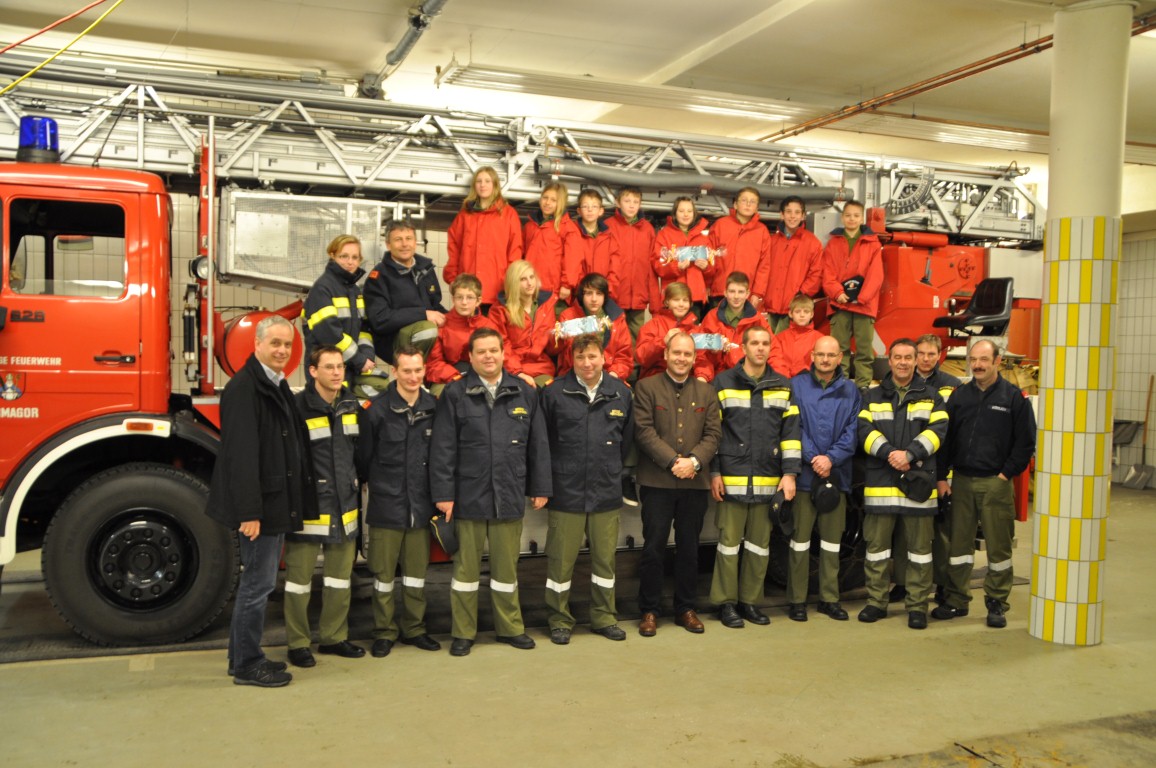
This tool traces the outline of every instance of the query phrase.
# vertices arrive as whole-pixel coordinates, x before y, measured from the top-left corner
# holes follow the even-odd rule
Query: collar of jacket
[[[878,239],[876,235],[868,226],[865,225],[860,228],[860,235],[857,242],[866,239],[876,240]],[[832,237],[844,237],[845,229],[842,227],[838,227],[830,232]]]
[[[729,305],[724,299],[715,310],[718,319],[725,325],[727,324],[726,313]],[[740,320],[752,318],[756,315],[756,311],[753,305],[748,300],[744,305]]]
[[[503,397],[512,395],[520,391],[518,384],[520,380],[515,378],[503,368],[501,377],[498,383],[495,396],[495,401]],[[465,394],[473,396],[484,395],[486,388],[477,372],[471,368],[464,377],[465,385]]]
[[[303,396],[307,407],[316,412],[341,414],[356,411],[361,406],[347,386],[343,385],[332,403],[328,403],[318,392],[314,383],[304,387]]]
[[[828,388],[834,385],[845,377],[841,364],[836,366],[834,373],[830,381],[825,383],[818,376],[815,370],[814,362],[808,370],[808,372],[815,384],[823,388]]]
[[[757,210],[746,223],[739,222],[736,209],[732,207],[729,210],[728,216],[733,219],[735,223],[739,225],[742,230],[749,229],[761,224],[760,215]]]
[[[596,222],[596,230],[594,234],[590,234],[586,229],[585,225],[579,216],[574,218],[575,223],[579,231],[583,237],[593,238],[602,233],[609,231],[609,227],[606,223],[605,217],[600,219]]]
[[[573,395],[580,395],[584,398],[588,397],[585,385],[578,379],[575,369],[570,369],[561,381],[562,393]],[[620,395],[615,391],[609,391],[609,380],[610,376],[604,369],[594,402],[601,402],[605,400],[619,399]]]
[[[352,273],[348,272],[335,261],[331,259],[326,266],[326,271],[336,277],[342,282],[348,285],[356,284],[366,273],[364,269],[359,267]]]
[[[398,274],[403,275],[410,273],[417,274],[422,274],[433,266],[433,260],[423,255],[415,253],[414,258],[414,263],[411,267],[407,267],[399,263],[392,258],[392,255],[387,252],[386,256],[377,268],[379,270],[387,266],[391,268]]]
[[[765,366],[763,374],[759,379],[753,379],[746,371],[744,367],[745,358],[737,363],[731,370],[735,375],[737,381],[744,383],[749,383],[753,385],[753,390],[760,390],[765,389],[772,384],[778,386],[789,387],[789,380],[773,369],[768,362]]]
[[[649,220],[641,209],[640,209],[633,223],[629,222],[621,213],[620,211],[616,210],[612,216],[620,221],[624,226],[637,227],[648,225],[652,226]]]
[[[913,373],[904,401],[916,397],[923,397],[929,388],[925,380]],[[893,380],[892,374],[888,372],[880,386],[890,399],[894,399],[898,393],[897,387]]]
[[[709,222],[705,217],[701,217],[695,222],[690,227],[685,233],[679,225],[678,225],[673,216],[667,215],[666,226],[688,237],[692,237],[701,234],[706,234],[709,227]]]
[[[467,204],[464,200],[462,210],[473,213],[484,214],[495,212],[499,212],[506,207],[506,200],[503,198],[494,201],[488,208],[483,209],[479,207],[479,201],[475,199]]]
[[[612,322],[619,317],[624,315],[624,311],[610,296],[606,296],[603,307],[603,311]]]
[[[793,239],[794,235],[801,231],[807,231],[805,218],[793,233],[787,233],[785,223],[781,219],[776,225],[776,231],[789,239]]]

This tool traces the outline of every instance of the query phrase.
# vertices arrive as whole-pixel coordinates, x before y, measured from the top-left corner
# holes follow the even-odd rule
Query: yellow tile
[[[1030,584],[1031,588],[1031,594],[1037,596],[1041,595],[1038,589],[1040,585],[1039,574],[1039,563],[1042,558],[1038,555],[1032,557],[1032,565],[1031,580]]]
[[[1055,390],[1051,388],[1044,390],[1043,417],[1043,428],[1047,430],[1054,430],[1054,416],[1055,408],[1054,404],[1055,396]]]
[[[1079,390],[1076,392],[1075,405],[1075,418],[1074,429],[1078,432],[1088,432],[1087,416],[1088,404],[1087,390]]]
[[[1100,325],[1099,344],[1103,347],[1107,347],[1111,345],[1111,314],[1115,303],[1113,300],[1113,304],[1105,304],[1100,306]]]
[[[1080,304],[1069,304],[1066,308],[1066,345],[1070,347],[1076,347],[1080,344],[1079,335],[1080,326],[1079,317]]]
[[[1093,259],[1098,261],[1102,261],[1104,257],[1105,245],[1105,228],[1106,222],[1105,217],[1099,216],[1094,218],[1093,229],[1093,247],[1092,251]]]
[[[1067,592],[1068,586],[1068,579],[1069,561],[1061,559],[1056,561],[1056,581],[1054,591],[1054,596],[1058,599],[1068,603],[1069,600]]]
[[[1089,574],[1088,589],[1088,602],[1093,603],[1099,602],[1099,581],[1101,562],[1093,559],[1088,565]]]
[[[1061,474],[1067,476],[1071,476],[1073,472],[1074,456],[1074,434],[1065,432],[1062,436],[1061,451]]]
[[[1093,276],[1093,267],[1094,265],[1092,261],[1082,261],[1080,264],[1080,272],[1079,299],[1082,304],[1089,304],[1092,300]]]
[[[1054,361],[1052,380],[1049,385],[1054,388],[1063,388],[1066,378],[1067,347],[1057,346],[1055,349],[1055,363]]]
[[[1077,645],[1088,645],[1088,605],[1084,603],[1077,604],[1076,633],[1075,641]]]
[[[1042,639],[1051,643],[1054,637],[1055,607],[1055,601],[1044,598],[1044,617],[1043,624]]]
[[[1049,275],[1049,304],[1056,304],[1059,300],[1060,274],[1060,266],[1059,262],[1053,262],[1048,265]]]
[[[1104,476],[1105,472],[1104,451],[1106,443],[1104,434],[1097,434],[1095,437],[1095,449],[1094,472],[1097,477]]]
[[[1060,239],[1058,251],[1058,256],[1060,261],[1066,261],[1070,259],[1071,239],[1071,218],[1062,218],[1060,221]]]
[[[1069,560],[1081,560],[1081,546],[1083,523],[1081,519],[1077,518],[1073,518],[1068,521],[1069,529],[1068,551],[1067,555]],[[1089,490],[1090,482],[1091,478],[1085,478],[1085,493]],[[1085,506],[1087,506],[1087,500],[1091,497],[1086,495],[1085,498]]]

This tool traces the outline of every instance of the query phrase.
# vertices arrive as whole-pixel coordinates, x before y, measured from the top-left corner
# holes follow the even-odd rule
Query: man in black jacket
[[[275,687],[287,685],[292,679],[284,663],[267,659],[260,645],[268,597],[275,588],[284,534],[302,529],[304,519],[316,518],[317,507],[305,425],[298,413],[283,372],[292,351],[295,333],[289,321],[274,314],[257,323],[255,352],[226,387],[221,398],[221,446],[217,457],[206,511],[209,516],[232,529],[239,530],[242,571],[234,602],[229,648],[229,669],[236,684]]]
[[[318,503],[318,515],[304,521],[303,531],[286,536],[284,609],[289,663],[306,669],[317,664],[310,649],[311,633],[308,612],[314,572],[319,554],[324,557],[322,605],[319,623],[320,642],[318,652],[349,658],[364,657],[364,649],[348,641],[348,616],[351,598],[351,575],[355,557],[361,495],[354,463],[354,452],[359,429],[358,416],[360,406],[355,396],[344,384],[345,367],[341,350],[333,346],[319,346],[312,351],[309,362],[310,382],[294,399],[308,432]]]
[[[395,357],[395,379],[363,414],[356,461],[369,490],[366,518],[369,527],[367,560],[374,577],[373,608],[374,622],[372,656],[387,657],[396,641],[428,651],[438,651],[442,645],[427,634],[424,618],[426,609],[425,580],[430,554],[430,521],[435,512],[429,485],[429,454],[436,403],[436,399],[422,387],[426,367],[421,352],[413,346],[399,347]],[[395,621],[395,575],[400,561],[402,580],[400,617]]]
[[[984,582],[988,627],[1005,628],[1008,599],[1013,581],[1012,554],[1015,514],[1013,478],[1027,469],[1035,448],[1036,424],[1031,405],[1016,386],[999,375],[1002,359],[997,345],[986,338],[973,343],[967,357],[973,380],[957,388],[948,402],[949,429],[940,469],[939,493],[952,495],[953,503],[948,528],[950,542],[945,604],[932,611],[933,618],[946,619],[967,615],[971,598],[969,584],[974,562],[974,545],[978,520],[984,532],[989,566]],[[954,470],[950,485],[946,479],[948,470]]]
[[[569,608],[570,588],[575,562],[585,536],[589,543],[591,562],[591,631],[614,641],[626,640],[626,633],[616,624],[615,589],[615,553],[617,548],[623,464],[633,441],[632,403],[629,388],[615,377],[603,375],[605,358],[599,335],[586,335],[576,338],[570,345],[574,368],[545,388],[540,397],[550,441],[553,492],[548,511],[546,603],[549,610],[550,640],[557,645],[568,644],[575,619]]]
[[[445,309],[441,306],[442,295],[433,260],[416,253],[416,234],[412,225],[405,220],[393,220],[386,227],[387,254],[368,275],[364,290],[368,323],[373,333],[374,348],[379,357],[393,363],[396,350],[403,346],[415,346],[427,357],[438,336],[438,330],[445,322]]]
[[[465,376],[447,385],[437,404],[430,454],[430,477],[433,499],[439,511],[455,522],[459,545],[451,580],[452,656],[468,656],[477,632],[477,595],[480,584],[481,554],[488,538],[489,546],[490,586],[497,640],[520,649],[532,649],[536,643],[525,633],[518,594],[517,569],[526,499],[529,495],[534,509],[542,509],[551,493],[549,442],[536,389],[503,370],[503,337],[493,328],[485,327],[475,330],[469,340],[470,369]]]

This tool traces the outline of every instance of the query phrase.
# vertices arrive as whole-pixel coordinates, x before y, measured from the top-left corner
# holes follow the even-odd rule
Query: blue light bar
[[[59,148],[58,129],[56,121],[48,117],[36,116],[25,116],[20,118],[19,143],[17,153],[17,160],[24,162],[59,162]]]

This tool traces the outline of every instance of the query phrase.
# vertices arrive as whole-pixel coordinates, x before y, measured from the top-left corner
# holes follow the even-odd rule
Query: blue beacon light
[[[20,118],[19,141],[16,158],[20,162],[60,162],[59,148],[58,128],[56,121],[50,118],[38,116],[25,116]]]

